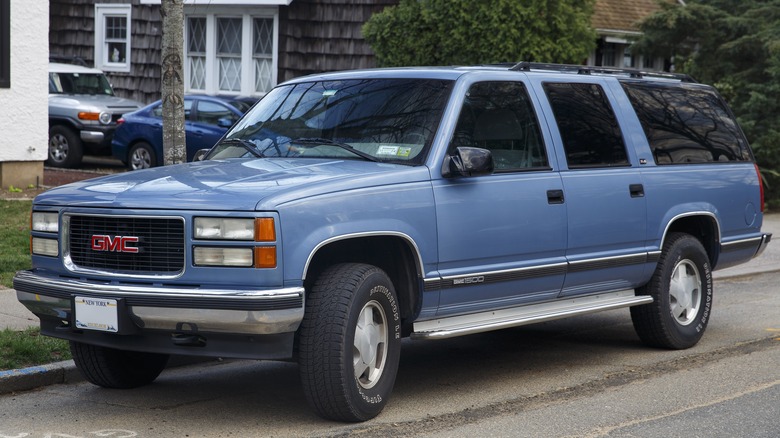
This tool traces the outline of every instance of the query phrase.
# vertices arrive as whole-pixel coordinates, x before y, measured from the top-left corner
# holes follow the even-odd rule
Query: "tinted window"
[[[595,84],[579,83],[545,83],[544,88],[553,110],[562,139],[569,168],[586,167],[619,166],[629,164],[621,131],[614,113],[601,87]]]
[[[185,119],[189,121],[193,102],[191,99],[185,99],[184,103],[185,115]],[[160,103],[152,109],[152,115],[158,118],[162,118],[163,108],[162,103]]]
[[[421,165],[434,136],[453,85],[451,81],[431,79],[349,79],[320,82],[304,82],[279,86],[267,94],[227,135],[226,139],[241,139],[255,145],[264,156],[275,156],[313,158],[331,157],[361,159],[359,153],[367,154],[377,160]]]
[[[623,85],[640,120],[657,164],[699,163],[712,162],[747,161],[751,160],[747,143],[733,118],[718,95],[710,89],[681,84],[677,86],[661,86],[657,84],[624,82]]]
[[[83,73],[56,73],[50,73],[50,91],[59,94],[77,94],[100,95],[113,95],[113,91],[108,81],[105,76],[101,74]]]
[[[217,126],[220,119],[225,119],[230,121],[230,124],[234,123],[238,118],[238,116],[234,115],[226,106],[212,102],[200,100],[198,103],[196,121]]]
[[[472,85],[468,91],[460,114],[451,145],[451,149],[462,146],[480,147],[492,151],[495,171],[524,169],[538,167],[547,167],[547,160],[537,120],[524,85],[519,82],[480,82]]]

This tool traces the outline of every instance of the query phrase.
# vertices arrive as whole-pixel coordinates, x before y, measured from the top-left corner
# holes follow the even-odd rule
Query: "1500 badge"
[[[453,281],[453,285],[461,285],[474,284],[483,283],[485,280],[484,276],[476,276],[472,277],[468,277],[455,279]]]

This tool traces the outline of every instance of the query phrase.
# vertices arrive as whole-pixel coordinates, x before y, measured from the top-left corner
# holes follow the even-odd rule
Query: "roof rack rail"
[[[509,70],[514,71],[531,71],[531,69],[548,70],[588,75],[593,74],[616,75],[621,75],[636,79],[649,78],[654,78],[678,80],[682,82],[696,82],[691,76],[684,74],[655,71],[649,71],[630,68],[626,68],[605,66],[593,66],[547,63],[541,63],[522,61],[513,65]]]

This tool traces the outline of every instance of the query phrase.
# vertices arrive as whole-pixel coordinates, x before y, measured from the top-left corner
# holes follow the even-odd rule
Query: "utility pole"
[[[161,11],[163,23],[162,52],[162,83],[161,87],[162,101],[163,136],[163,160],[165,165],[181,163],[186,162],[186,140],[184,126],[185,121],[184,114],[183,56],[183,29],[184,23],[183,0],[161,0]]]

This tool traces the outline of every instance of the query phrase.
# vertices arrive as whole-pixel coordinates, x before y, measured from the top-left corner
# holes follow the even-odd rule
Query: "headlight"
[[[232,240],[251,241],[272,242],[276,240],[275,231],[275,227],[273,218],[259,218],[255,219],[247,218],[219,218],[197,217],[194,220],[194,239],[223,240]]]
[[[194,238],[199,239],[241,240],[250,241],[254,240],[254,219],[208,218],[194,218]]]
[[[47,239],[43,238],[33,237],[31,240],[31,250],[32,254],[48,256],[55,257],[58,255],[58,241],[55,239]]]
[[[35,231],[58,233],[58,214],[49,212],[32,212],[32,230]]]
[[[253,266],[253,252],[252,248],[231,248],[209,247],[194,247],[194,264],[197,266],[222,266],[245,267],[249,267]]]
[[[105,125],[110,124],[112,117],[113,116],[109,113],[105,112],[101,112],[99,115],[99,122]]]

